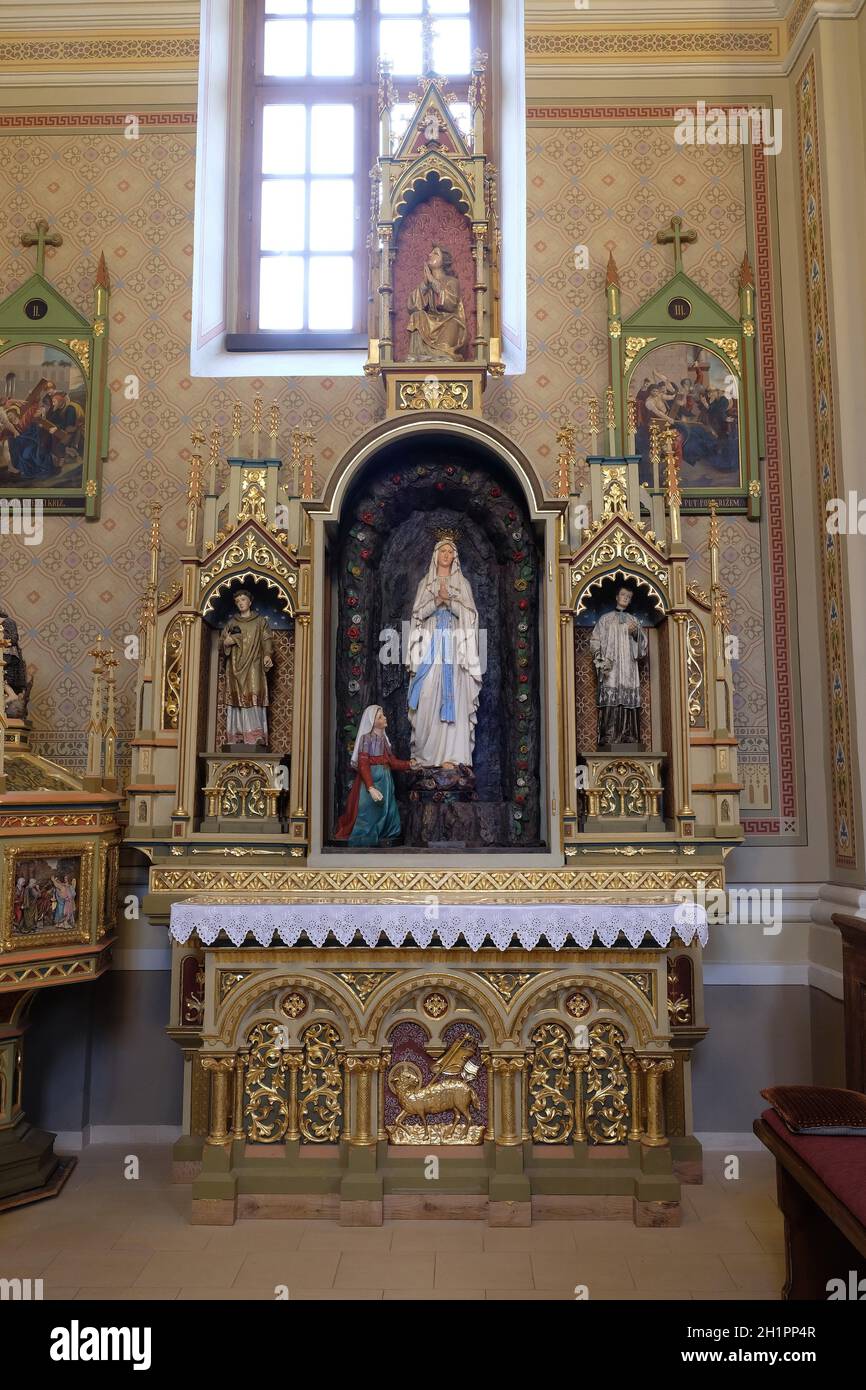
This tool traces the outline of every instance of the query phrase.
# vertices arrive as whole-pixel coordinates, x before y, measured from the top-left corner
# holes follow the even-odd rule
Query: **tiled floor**
[[[781,1218],[774,1202],[774,1167],[768,1155],[748,1151],[740,1156],[740,1176],[735,1182],[724,1179],[722,1153],[707,1153],[705,1185],[685,1187],[683,1225],[677,1229],[637,1229],[628,1222],[541,1222],[524,1229],[492,1229],[482,1222],[392,1222],[380,1228],[343,1228],[331,1221],[243,1221],[228,1229],[188,1225],[189,1188],[170,1185],[168,1149],[100,1146],[86,1150],[60,1198],[0,1214],[0,1277],[42,1277],[45,1299],[274,1299],[276,1286],[286,1286],[291,1299],[574,1299],[576,1286],[585,1285],[590,1299],[778,1299],[784,1276]],[[132,1150],[140,1158],[140,1178],[123,1178],[123,1159]]]

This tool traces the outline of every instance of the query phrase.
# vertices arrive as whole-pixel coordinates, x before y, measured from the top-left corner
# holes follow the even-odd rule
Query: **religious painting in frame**
[[[640,480],[650,488],[665,482],[654,478],[650,449],[650,423],[653,418],[674,429],[674,443],[679,465],[683,512],[704,512],[714,500],[720,511],[744,514],[751,520],[759,520],[761,504],[760,464],[765,452],[762,396],[758,386],[755,350],[756,314],[754,276],[745,255],[738,276],[739,317],[734,317],[684,272],[680,242],[690,238],[678,224],[673,234],[658,239],[676,240],[676,268],[673,277],[630,316],[620,316],[620,287],[614,266],[608,278],[608,329],[615,417],[623,441],[634,439],[634,451],[640,458]]]
[[[675,430],[675,446],[680,466],[680,483],[683,490],[743,488],[739,390],[739,378],[721,357],[701,343],[673,342],[650,349],[641,359],[640,369],[631,374],[628,399],[635,405],[635,452],[641,456],[640,482],[653,486],[650,458],[650,434],[652,422]]]
[[[86,942],[90,940],[93,845],[73,841],[5,848],[3,869],[4,888],[3,897],[2,945],[4,949],[24,949],[38,945]]]
[[[40,220],[34,231],[21,234],[21,245],[36,250],[36,272],[0,304],[0,493],[8,513],[7,525],[13,530],[17,522],[25,535],[35,513],[60,512],[98,519],[100,505],[101,464],[108,452],[110,393],[107,386],[109,281],[104,257],[100,257],[94,280],[92,314],[86,318],[51,285],[45,274],[45,247],[62,245],[62,236]]]

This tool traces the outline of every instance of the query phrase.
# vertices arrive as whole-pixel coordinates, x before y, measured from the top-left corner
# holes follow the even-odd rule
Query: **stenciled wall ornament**
[[[62,236],[40,218],[32,231],[22,232],[19,244],[36,250],[36,271],[0,304],[0,484],[4,497],[23,504],[39,501],[45,510],[84,515],[94,521],[100,513],[101,464],[108,452],[110,401],[107,378],[110,285],[104,255],[100,257],[94,284],[92,318],[86,318],[50,284],[45,275],[45,248],[62,246]]]

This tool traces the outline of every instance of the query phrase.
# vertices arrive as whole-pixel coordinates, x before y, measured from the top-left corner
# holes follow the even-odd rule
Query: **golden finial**
[[[313,496],[315,458],[312,450],[316,438],[308,424],[302,431],[302,443],[307,452],[303,456],[303,473],[302,494],[303,500],[312,500]]]
[[[619,273],[612,252],[609,252],[609,257],[606,270],[606,286],[612,285],[618,288],[620,287]]]
[[[240,402],[235,402],[232,411],[232,422],[231,426],[232,440],[232,450],[234,457],[238,456],[240,449],[240,440],[242,421],[242,407]]]
[[[565,424],[558,429],[556,435],[557,442],[560,446],[558,480],[558,496],[563,497],[568,496],[571,490],[574,459],[575,429],[571,424]]]
[[[680,487],[678,463],[674,446],[675,430],[669,426],[662,429],[663,450],[666,462],[666,494],[669,506],[679,509],[682,499]]]
[[[273,402],[269,408],[268,419],[268,432],[270,444],[270,457],[275,458],[277,451],[277,442],[280,426],[280,411],[277,403]]]
[[[711,548],[719,549],[720,543],[720,530],[718,516],[718,503],[715,498],[709,502],[708,510],[710,519],[709,524],[708,543]]]
[[[588,415],[589,427],[592,434],[597,434],[600,428],[599,411],[597,398],[593,396],[590,399],[588,405]]]

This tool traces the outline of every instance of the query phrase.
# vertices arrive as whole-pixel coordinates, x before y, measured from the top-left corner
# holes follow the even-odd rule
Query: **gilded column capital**
[[[205,1056],[201,1058],[201,1063],[202,1069],[208,1072],[220,1074],[229,1074],[234,1070],[236,1063],[235,1055],[228,1055],[226,1056]]]

